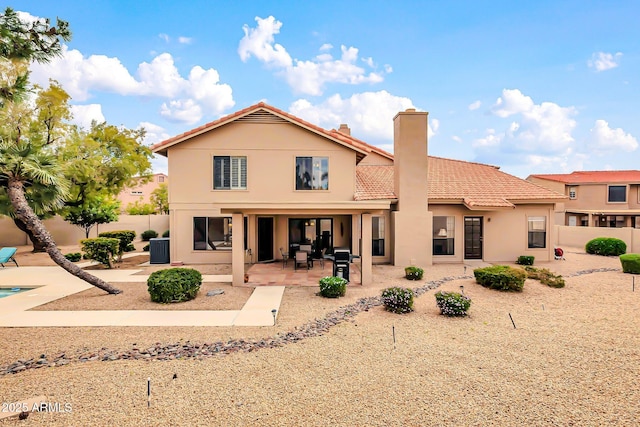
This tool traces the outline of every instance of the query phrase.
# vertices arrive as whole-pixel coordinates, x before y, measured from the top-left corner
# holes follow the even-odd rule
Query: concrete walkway
[[[17,267],[0,269],[0,288],[35,288],[0,299],[0,327],[59,327],[112,326],[270,326],[274,324],[273,309],[278,313],[285,286],[257,287],[241,310],[218,311],[196,310],[152,310],[56,311],[28,311],[32,308],[93,287],[58,267]],[[108,282],[146,282],[148,276],[135,274],[141,270],[95,270],[90,273]],[[231,275],[203,275],[203,282],[231,282]]]

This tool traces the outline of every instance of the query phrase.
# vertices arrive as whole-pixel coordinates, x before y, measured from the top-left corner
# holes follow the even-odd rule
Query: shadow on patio
[[[246,271],[248,275],[248,282],[244,285],[251,286],[263,286],[267,285],[288,286],[319,286],[319,280],[323,277],[332,275],[333,269],[332,261],[328,260],[324,260],[324,269],[318,260],[314,260],[313,267],[308,270],[305,268],[299,268],[295,271],[293,260],[289,260],[284,268],[281,260],[280,260],[269,263],[260,263],[250,265]],[[360,269],[358,264],[351,263],[349,273],[350,285],[361,285]]]

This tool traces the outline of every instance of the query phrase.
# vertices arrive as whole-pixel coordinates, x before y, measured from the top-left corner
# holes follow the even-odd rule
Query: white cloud
[[[409,108],[414,108],[413,103],[409,98],[395,96],[383,90],[376,92],[367,92],[356,94],[344,99],[338,94],[331,96],[320,104],[314,105],[305,99],[299,99],[290,106],[289,111],[293,114],[310,122],[329,129],[336,128],[342,123],[348,124],[351,129],[351,135],[362,140],[393,141],[393,118],[399,111],[403,111]]]
[[[468,109],[472,111],[480,108],[482,103],[480,103],[482,102],[478,100],[472,103],[468,106]]]
[[[150,122],[141,122],[138,127],[138,129],[144,128],[145,132],[145,136],[143,142],[144,145],[150,146],[165,140],[171,137],[163,127]],[[168,174],[168,158],[163,156],[154,154],[151,161],[152,167],[154,173],[163,173]]]
[[[462,143],[463,141],[459,136],[455,135],[454,135],[450,138],[454,141],[458,143]]]
[[[610,129],[608,122],[604,120],[596,120],[594,126],[591,130],[587,143],[588,147],[599,152],[620,152],[618,151],[630,152],[635,151],[638,147],[638,140],[630,134],[626,132],[621,128]]]
[[[190,44],[193,42],[193,38],[189,37],[182,36],[178,37],[178,42],[181,44]]]
[[[73,115],[72,123],[73,123],[83,128],[89,129],[93,120],[99,123],[105,122],[105,118],[102,112],[102,106],[99,104],[88,104],[86,105],[71,105],[70,108],[71,112]]]
[[[91,98],[92,92],[98,91],[114,93],[125,96],[141,96],[169,100],[160,107],[162,115],[168,119],[191,124],[201,120],[205,112],[207,116],[215,116],[234,105],[231,86],[220,83],[219,73],[213,68],[206,70],[199,66],[192,67],[187,79],[181,76],[170,53],[163,53],[157,56],[149,63],[144,62],[139,65],[137,71],[137,78],[131,75],[118,58],[96,55],[85,57],[77,50],[70,50],[64,45],[62,57],[53,59],[49,64],[35,64],[31,66],[33,82],[46,86],[50,77],[57,80],[70,95],[74,101],[85,101]],[[195,114],[188,118],[187,113]]]
[[[571,133],[576,125],[576,121],[571,117],[577,114],[575,107],[563,107],[551,102],[544,102],[536,105],[531,98],[524,95],[517,89],[511,90],[505,89],[492,108],[492,113],[501,118],[515,117],[516,121],[511,122],[504,134],[503,141],[510,146],[510,151],[533,151],[560,152],[573,143],[574,139]]]
[[[367,71],[363,68],[356,65],[358,60],[358,48],[341,46],[341,57],[336,59],[328,52],[333,46],[324,43],[320,48],[321,54],[310,60],[303,60],[293,59],[282,45],[275,43],[275,35],[279,33],[283,23],[276,20],[273,16],[263,19],[256,16],[257,28],[251,28],[247,25],[243,26],[245,36],[240,40],[238,52],[242,61],[246,62],[252,56],[276,70],[283,75],[294,92],[316,96],[321,95],[325,84],[330,83],[356,84],[371,83],[378,83],[383,81],[383,74],[391,72],[391,67],[386,65],[383,72]],[[363,63],[374,69],[373,58],[361,58]]]
[[[597,52],[593,53],[591,59],[587,63],[589,67],[594,69],[599,72],[611,69],[618,67],[620,59],[623,54],[620,52],[615,53],[615,54],[603,52]]]
[[[157,36],[161,39],[167,43],[170,41],[170,36],[164,33],[161,33]]]
[[[259,24],[256,28],[251,28],[245,24],[243,28],[245,35],[241,40],[238,48],[238,52],[242,61],[245,62],[253,55],[259,60],[269,65],[280,67],[290,67],[293,61],[282,45],[278,44],[274,44],[274,35],[279,33],[282,23],[276,20],[272,15],[265,19],[259,17],[255,17],[255,21]]]

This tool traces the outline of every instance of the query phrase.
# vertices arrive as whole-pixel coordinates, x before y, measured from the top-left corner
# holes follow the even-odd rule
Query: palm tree
[[[35,239],[41,244],[54,262],[73,275],[111,294],[118,294],[122,291],[83,270],[65,258],[56,245],[53,239],[29,204],[26,193],[31,186],[45,186],[58,189],[57,196],[49,200],[51,208],[60,207],[64,201],[63,198],[68,190],[68,184],[56,164],[54,156],[46,151],[43,147],[19,139],[11,141],[4,140],[0,144],[0,187],[5,187],[13,210],[13,215],[25,225]]]

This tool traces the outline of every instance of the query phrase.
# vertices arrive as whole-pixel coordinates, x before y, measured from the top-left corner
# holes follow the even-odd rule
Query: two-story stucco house
[[[563,195],[505,173],[493,166],[428,156],[427,131],[427,113],[410,110],[398,113],[390,125],[394,125],[394,155],[390,154],[353,137],[345,124],[337,130],[326,130],[264,103],[260,103],[154,145],[151,150],[168,158],[171,247],[171,260],[187,264],[208,263],[232,263],[233,284],[242,284],[248,253],[254,262],[264,262],[281,258],[280,248],[287,253],[294,245],[311,244],[315,251],[344,247],[360,257],[361,284],[366,285],[372,282],[372,263],[427,266],[435,262],[461,262],[465,260],[512,261],[519,255],[531,254],[542,260],[553,259],[553,244],[550,231],[553,225],[554,203],[563,200]]]
[[[614,170],[610,171],[576,171],[569,174],[540,174],[530,175],[526,180],[564,194],[569,198],[562,204],[558,204],[559,225],[578,226],[609,227],[619,228],[624,227],[631,227],[640,228],[640,170]]]

